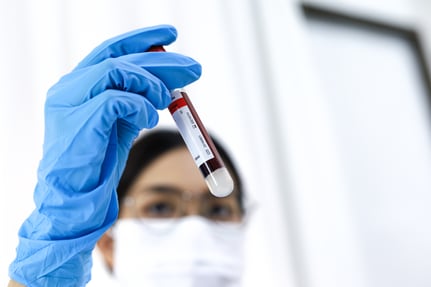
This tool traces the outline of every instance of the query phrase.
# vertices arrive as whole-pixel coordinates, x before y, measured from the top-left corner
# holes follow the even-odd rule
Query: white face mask
[[[119,219],[113,230],[114,242],[114,274],[120,286],[170,287],[174,286],[181,287],[232,287],[240,286],[240,282],[243,265],[243,230],[239,223],[214,223],[198,216],[189,216],[179,219]]]

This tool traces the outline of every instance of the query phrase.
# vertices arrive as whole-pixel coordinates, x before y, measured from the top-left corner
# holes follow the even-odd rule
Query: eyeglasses
[[[157,185],[145,189],[125,198],[123,204],[122,209],[127,211],[127,213],[136,218],[167,219],[179,218],[188,215],[199,215],[213,221],[220,222],[241,222],[243,215],[243,210],[235,191],[230,196],[221,198],[216,197],[209,193],[194,193],[183,191],[173,186],[165,185]]]

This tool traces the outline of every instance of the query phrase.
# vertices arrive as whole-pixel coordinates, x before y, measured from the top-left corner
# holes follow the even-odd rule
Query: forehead
[[[139,174],[130,188],[129,195],[131,195],[152,186],[163,185],[175,186],[177,188],[195,193],[204,193],[209,191],[202,176],[189,152],[185,147],[178,147],[161,155],[160,157],[155,160]]]

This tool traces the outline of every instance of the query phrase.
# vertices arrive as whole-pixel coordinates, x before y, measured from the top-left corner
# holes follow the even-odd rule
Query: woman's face
[[[177,218],[189,215],[200,215],[210,220],[224,222],[240,222],[242,219],[242,210],[238,201],[237,190],[227,197],[221,198],[214,197],[209,191],[207,186],[199,170],[196,166],[188,150],[184,147],[179,147],[163,154],[143,170],[137,177],[127,193],[120,208],[119,219],[134,218],[145,218],[164,219]],[[113,268],[113,238],[107,233],[99,240],[98,245],[108,266]]]
[[[219,198],[212,196],[199,170],[196,166],[188,150],[184,147],[179,147],[164,154],[152,163],[139,175],[131,186],[120,208],[119,218],[176,218],[188,215],[200,215],[214,221],[235,222],[240,221],[242,216],[240,205],[237,199],[235,190],[230,196],[223,198]]]

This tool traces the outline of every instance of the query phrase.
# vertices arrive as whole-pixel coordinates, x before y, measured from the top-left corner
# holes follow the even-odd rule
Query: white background
[[[257,0],[158,1],[124,0],[4,1],[0,1],[0,82],[1,86],[0,107],[1,154],[0,171],[3,198],[0,202],[0,225],[3,230],[0,244],[0,284],[7,285],[7,265],[13,259],[19,225],[32,209],[32,195],[43,136],[43,106],[46,90],[103,40],[135,28],[164,23],[174,24],[180,33],[177,42],[167,49],[192,56],[203,65],[203,77],[187,89],[205,124],[228,145],[244,175],[248,190],[256,206],[250,222],[245,286],[431,286],[431,235],[429,225],[431,197],[430,119],[424,90],[419,81],[412,51],[402,39],[345,27],[341,27],[308,21],[301,13],[297,1]],[[371,1],[321,0],[313,2],[338,10],[415,29],[420,32],[426,48],[431,45],[430,4],[425,0]],[[172,125],[169,112],[161,113],[161,125]]]

